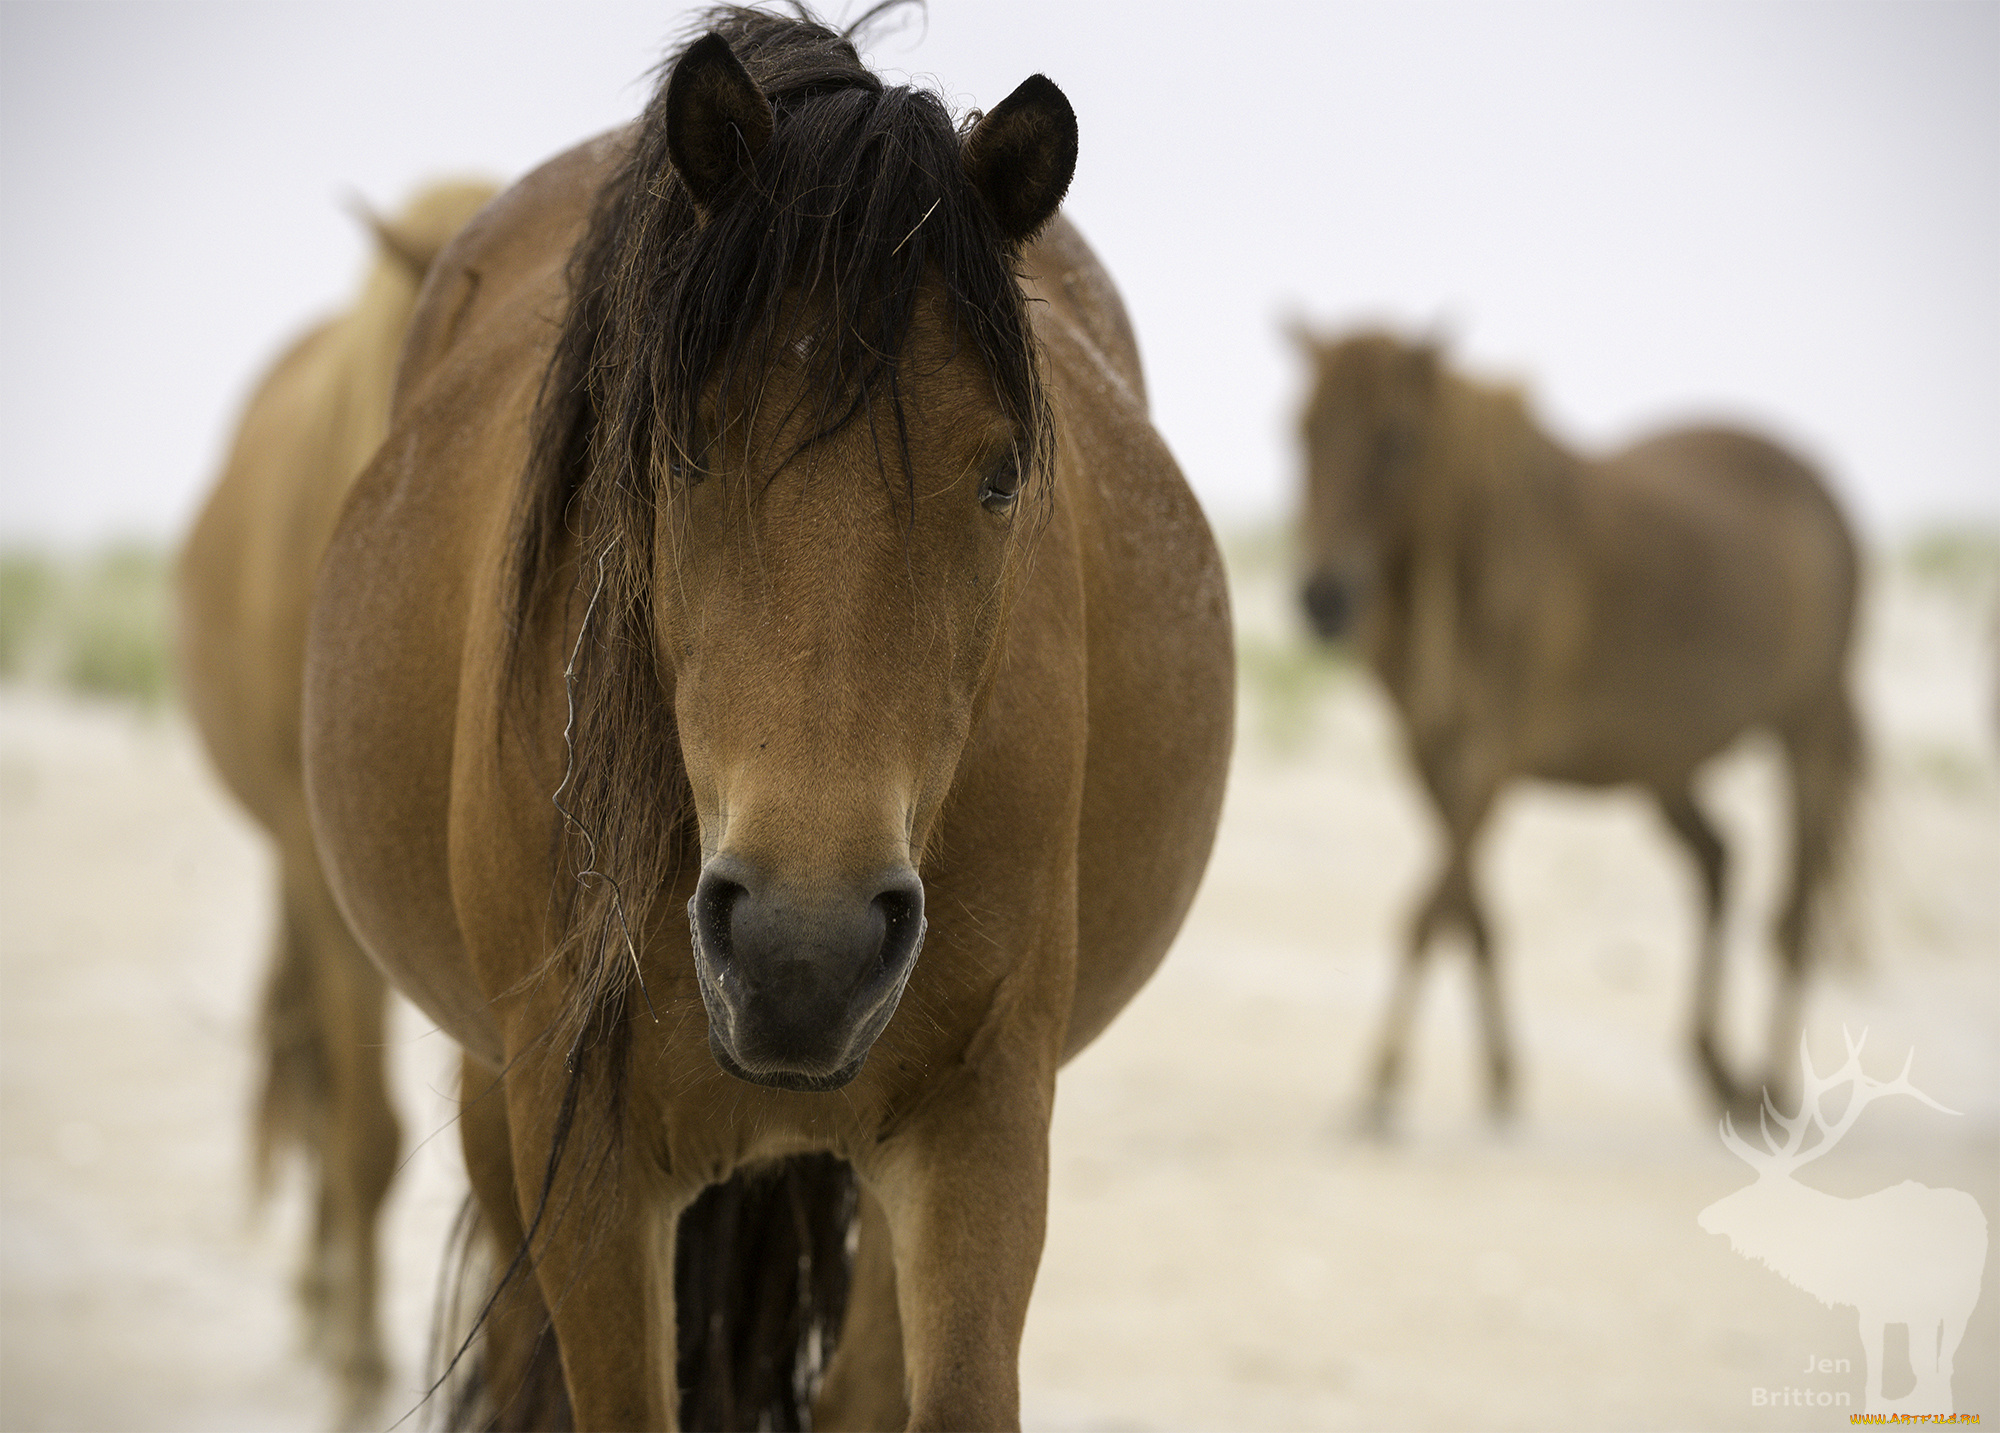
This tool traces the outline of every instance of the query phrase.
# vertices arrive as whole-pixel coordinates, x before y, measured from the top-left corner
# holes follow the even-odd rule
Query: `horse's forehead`
[[[957,439],[978,443],[1014,438],[992,373],[968,334],[942,304],[919,304],[896,364],[894,384],[876,383],[869,405],[821,442],[835,450],[848,444],[871,451],[906,438],[922,446]],[[823,419],[833,396],[824,391],[831,380],[824,351],[837,340],[824,323],[787,324],[764,369],[750,385],[732,384],[728,405],[750,419],[755,433],[743,430],[746,443],[795,443]],[[706,404],[712,422],[721,420],[725,394],[718,375],[713,379]]]
[[[1337,404],[1359,416],[1394,399],[1396,395],[1408,386],[1407,351],[1391,339],[1364,337],[1345,341],[1320,350],[1314,404],[1323,409]]]

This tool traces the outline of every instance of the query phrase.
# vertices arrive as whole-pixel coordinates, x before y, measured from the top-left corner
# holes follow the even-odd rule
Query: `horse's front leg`
[[[1445,850],[1437,877],[1411,922],[1380,1037],[1371,1092],[1360,1119],[1364,1134],[1386,1134],[1401,1083],[1423,969],[1433,942],[1447,930],[1457,927],[1469,942],[1488,1060],[1490,1104],[1495,1119],[1507,1119],[1513,1108],[1514,1070],[1491,939],[1473,878],[1474,847],[1500,787],[1501,762],[1482,744],[1454,735],[1412,742],[1418,768],[1439,816]]]
[[[909,1410],[905,1392],[903,1336],[897,1299],[895,1261],[889,1225],[879,1200],[863,1185],[858,1214],[858,1236],[847,1305],[837,1344],[813,1407],[813,1428],[848,1433],[901,1427],[908,1422]]]
[[[565,1101],[563,1084],[574,1076],[536,1070],[547,1078],[508,1078],[508,1104],[517,1199],[527,1227],[535,1277],[553,1325],[577,1429],[663,1430],[677,1427],[671,1202],[629,1138],[606,1127],[602,1107],[587,1097]],[[571,1126],[561,1128],[566,1105]]]
[[[1048,1176],[1048,1128],[1053,1092],[1053,1058],[1032,1069],[1025,1054],[1009,1061],[997,1052],[964,1075],[911,1125],[875,1151],[861,1171],[883,1204],[892,1235],[911,1429],[1010,1429],[1020,1427],[1018,1350],[1045,1232]]]

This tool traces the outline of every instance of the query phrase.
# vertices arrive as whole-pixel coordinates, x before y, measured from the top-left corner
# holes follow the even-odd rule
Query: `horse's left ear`
[[[771,105],[720,34],[711,32],[692,44],[675,63],[666,96],[666,140],[669,157],[705,219],[712,214],[716,201],[734,178],[748,168],[772,137],[776,121]]]
[[[1061,90],[1042,74],[1030,77],[977,123],[963,145],[962,160],[966,173],[1009,243],[1022,243],[1033,237],[1055,214],[1072,179],[1078,152],[1078,132],[1074,112]]]
[[[420,284],[440,249],[437,244],[426,244],[398,230],[394,224],[380,215],[358,194],[350,193],[347,199],[347,206],[351,213],[370,230],[381,253],[403,264],[411,278]]]

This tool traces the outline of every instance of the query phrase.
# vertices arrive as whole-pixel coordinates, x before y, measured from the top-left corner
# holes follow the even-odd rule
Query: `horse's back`
[[[1078,973],[1066,1048],[1071,1055],[1096,1036],[1153,972],[1181,924],[1206,864],[1219,816],[1233,729],[1234,663],[1226,580],[1211,531],[1182,475],[1147,417],[1136,344],[1117,291],[1082,238],[1061,218],[1023,260],[1031,295],[1045,298],[1036,325],[1048,358],[1061,436],[1059,472],[1074,521],[1083,580],[1088,678],[1088,735],[1078,860]]]
[[[296,339],[261,379],[246,406],[224,468],[184,546],[178,573],[180,662],[187,703],[225,783],[266,827],[285,839],[305,838],[299,726],[306,623],[314,577],[354,480],[386,432],[396,362],[426,263],[492,192],[491,185],[463,181],[433,185],[421,192],[395,221],[376,221],[381,238],[376,261],[353,305]]]
[[[342,351],[336,320],[315,326],[288,349],[261,381],[246,408],[221,478],[200,512],[181,554],[177,575],[178,661],[184,699],[220,775],[235,796],[269,830],[289,822],[285,777],[298,773],[296,677],[301,665],[308,574],[351,476],[330,471],[326,386]]]
[[[1578,668],[1591,700],[1577,702],[1575,720],[1604,739],[1575,741],[1579,771],[1549,774],[1589,776],[1585,768],[1602,765],[1605,780],[1648,775],[1671,783],[1753,726],[1781,726],[1822,703],[1839,699],[1851,640],[1859,564],[1849,527],[1820,477],[1800,459],[1763,437],[1722,427],[1679,429],[1651,437],[1594,466],[1587,489],[1582,558],[1593,575],[1587,643]]]
[[[1751,573],[1775,587],[1771,593],[1786,615],[1785,644],[1810,670],[1801,670],[1794,680],[1813,686],[1838,669],[1850,639],[1859,580],[1859,556],[1852,530],[1822,476],[1801,458],[1769,439],[1736,429],[1712,426],[1674,430],[1645,439],[1620,453],[1611,463],[1632,490],[1646,492],[1655,511],[1699,534],[1714,553],[1713,569]]]
[[[1705,511],[1716,526],[1740,526],[1761,535],[1777,535],[1789,548],[1812,552],[1814,560],[1828,564],[1830,578],[1858,567],[1857,549],[1845,518],[1822,476],[1799,456],[1761,435],[1719,425],[1675,429],[1643,439],[1614,456],[1609,465],[1629,482],[1649,488],[1661,499],[1689,512]]]

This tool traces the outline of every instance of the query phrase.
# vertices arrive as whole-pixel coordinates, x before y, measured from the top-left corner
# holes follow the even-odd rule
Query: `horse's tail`
[[[1860,794],[1867,772],[1866,742],[1856,705],[1844,677],[1837,677],[1811,711],[1790,724],[1782,734],[1789,758],[1793,812],[1791,889],[1780,923],[1780,947],[1803,960],[1816,924],[1823,936],[1833,917],[1844,914],[1839,896],[1853,872],[1857,848],[1855,827]]]
[[[568,1433],[575,1425],[553,1327],[523,1252],[509,1265],[495,1249],[475,1196],[467,1194],[455,1223],[441,1269],[433,1317],[430,1356],[431,1385],[425,1396],[426,1426],[463,1433],[531,1429],[544,1433]]]
[[[1831,789],[1827,853],[1823,884],[1834,886],[1851,874],[1856,852],[1855,827],[1861,792],[1869,771],[1866,740],[1856,703],[1845,681],[1838,686],[1833,706],[1829,782]]]
[[[810,1406],[844,1319],[851,1269],[850,1234],[858,1212],[858,1186],[851,1167],[831,1155],[811,1153],[749,1170],[705,1191],[678,1221],[675,1280],[681,1427],[691,1429],[800,1429],[810,1426]]]

